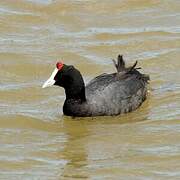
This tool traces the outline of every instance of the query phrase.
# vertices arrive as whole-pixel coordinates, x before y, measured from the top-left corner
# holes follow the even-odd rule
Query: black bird
[[[71,65],[66,65],[60,62],[56,63],[56,67],[51,76],[43,85],[43,88],[54,85],[60,86],[65,89],[66,99],[64,103],[63,110],[64,114],[70,116],[88,117],[89,116],[108,116],[117,115],[122,113],[126,113],[134,110],[138,108],[146,98],[147,92],[147,86],[149,79],[149,75],[142,74],[137,70],[141,68],[136,68],[137,60],[132,67],[126,67],[122,56],[120,54],[117,59],[117,64],[115,60],[113,61],[117,71],[116,73],[108,74],[102,74],[98,76],[93,79],[85,86],[81,73],[75,68]]]

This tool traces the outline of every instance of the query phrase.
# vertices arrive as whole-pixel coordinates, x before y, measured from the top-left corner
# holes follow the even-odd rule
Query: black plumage
[[[64,65],[62,69],[58,72],[54,78],[55,84],[64,88],[66,95],[66,99],[63,107],[63,111],[65,115],[72,116],[79,116],[83,117],[88,116],[106,116],[117,115],[122,113],[126,113],[134,110],[139,107],[146,98],[147,91],[147,87],[149,76],[144,74],[141,74],[136,67],[137,60],[134,65],[130,67],[126,67],[122,56],[118,55],[117,62],[114,59],[113,61],[117,71],[116,73],[108,74],[103,74],[96,77],[92,80],[85,86],[83,79],[80,72],[72,66]]]

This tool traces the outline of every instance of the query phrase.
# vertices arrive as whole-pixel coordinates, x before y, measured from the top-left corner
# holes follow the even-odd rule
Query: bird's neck
[[[86,101],[85,90],[85,86],[83,85],[84,86],[77,85],[77,86],[73,84],[72,83],[71,87],[65,88],[66,98],[66,100],[72,100],[82,102]]]
[[[77,69],[73,69],[71,74],[70,75],[70,76],[67,81],[66,85],[64,86],[66,95],[66,100],[75,100],[81,102],[82,102],[86,101],[85,90],[85,86],[83,78],[81,74]]]

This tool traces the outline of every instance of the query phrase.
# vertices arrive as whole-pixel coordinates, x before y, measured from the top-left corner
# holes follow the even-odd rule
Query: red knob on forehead
[[[58,70],[61,70],[63,66],[63,63],[61,62],[57,62],[56,66]]]

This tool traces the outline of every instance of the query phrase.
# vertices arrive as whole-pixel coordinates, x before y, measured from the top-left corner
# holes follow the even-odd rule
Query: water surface
[[[8,0],[0,2],[0,68],[0,135],[0,179],[107,179],[180,179],[180,173],[180,54],[180,2],[176,0],[126,0],[101,1],[93,0],[58,0],[19,0],[13,1]],[[128,64],[132,64],[138,59],[139,66],[143,68],[142,72],[151,75],[148,98],[144,104],[137,110],[131,113],[115,117],[79,118],[73,119],[62,115],[62,108],[65,97],[63,89],[56,87],[45,89],[41,88],[42,84],[49,76],[54,67],[57,60],[62,60],[68,64],[73,64],[81,71],[86,82],[101,73],[114,71],[111,59],[122,53]]]

